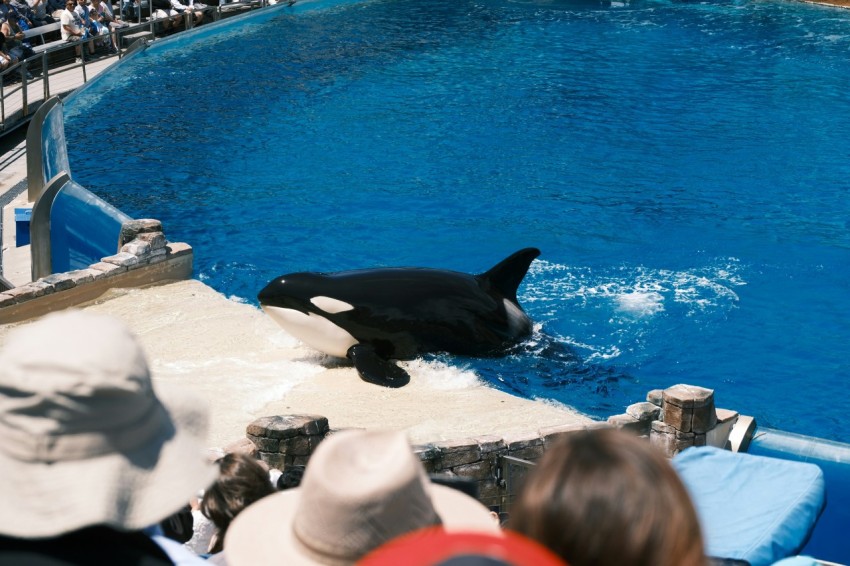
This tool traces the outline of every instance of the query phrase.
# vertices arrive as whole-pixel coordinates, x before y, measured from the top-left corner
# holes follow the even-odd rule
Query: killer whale
[[[535,248],[525,248],[511,255],[484,273],[476,275],[432,268],[376,268],[331,273],[303,272],[284,275],[271,280],[257,295],[262,309],[285,330],[312,347],[333,356],[350,358],[362,380],[387,387],[401,387],[409,382],[409,375],[392,360],[410,360],[424,353],[439,352],[469,356],[498,356],[528,336],[532,329],[532,322],[518,303],[516,293],[532,262],[541,252]]]

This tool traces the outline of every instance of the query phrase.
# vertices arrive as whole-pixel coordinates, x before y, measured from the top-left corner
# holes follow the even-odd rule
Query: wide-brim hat
[[[0,534],[31,539],[51,537],[91,525],[106,525],[125,530],[138,530],[157,523],[185,505],[198,490],[213,483],[217,470],[204,456],[208,414],[202,401],[185,391],[158,386],[155,394],[145,356],[137,341],[124,324],[112,317],[79,311],[68,311],[51,315],[10,332],[0,354],[0,500]]]
[[[224,552],[229,566],[247,566],[259,564],[312,565],[318,564],[335,565],[352,564],[382,544],[399,536],[423,528],[437,525],[448,531],[473,531],[497,534],[501,532],[497,521],[486,507],[475,499],[455,489],[431,483],[402,432],[350,430],[334,434],[319,445],[307,465],[300,487],[266,497],[242,511],[228,529],[224,544]]]

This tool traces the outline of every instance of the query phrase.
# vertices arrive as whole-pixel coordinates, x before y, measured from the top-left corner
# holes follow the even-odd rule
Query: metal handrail
[[[0,136],[13,130],[31,119],[33,110],[56,94],[56,89],[51,87],[51,78],[59,72],[64,73],[78,68],[82,68],[82,84],[88,82],[88,74],[85,66],[91,63],[87,55],[85,44],[88,40],[80,42],[66,42],[45,48],[34,55],[0,72]],[[160,20],[152,16],[142,21],[140,9],[140,21],[111,31],[115,36],[119,49],[118,58],[125,56],[133,49],[120,47],[120,38],[126,34],[145,29],[157,36],[156,25]],[[206,8],[198,10],[211,14],[214,21],[221,19],[224,7],[237,5],[252,10],[268,6],[266,0],[244,0],[221,5],[213,2],[208,3]],[[79,45],[81,52],[81,62],[51,66],[49,62],[51,54],[69,49],[73,49]],[[33,93],[29,92],[29,87],[38,81],[43,81],[43,96],[34,98]],[[21,96],[21,108],[12,110],[11,115],[7,114],[10,98],[17,95]],[[193,29],[194,23],[191,14],[187,14],[184,30]],[[7,77],[17,77],[21,68],[23,71],[20,82],[7,83]],[[35,77],[27,78],[27,71],[35,72]]]

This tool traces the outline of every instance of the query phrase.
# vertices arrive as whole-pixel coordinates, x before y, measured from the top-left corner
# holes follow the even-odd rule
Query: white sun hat
[[[126,530],[138,530],[157,523],[185,505],[198,490],[207,486],[216,478],[216,469],[204,456],[208,414],[203,402],[183,392],[160,389],[154,392],[145,356],[138,342],[123,323],[112,317],[77,311],[55,313],[10,332],[0,354],[0,535],[31,539],[52,537],[92,525],[106,525]]]
[[[300,487],[266,497],[242,511],[228,529],[224,545],[224,553],[229,566],[248,566],[261,564],[310,565],[320,564],[335,565],[352,564],[380,545],[403,534],[429,526],[440,525],[448,531],[468,531],[500,534],[500,528],[486,507],[475,499],[455,489],[431,483],[402,432],[350,430],[334,434],[319,445],[307,465]]]

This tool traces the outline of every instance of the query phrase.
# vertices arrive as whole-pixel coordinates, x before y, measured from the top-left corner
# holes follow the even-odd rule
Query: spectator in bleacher
[[[170,28],[176,30],[183,22],[183,18],[182,11],[179,11],[172,7],[170,0],[151,0],[151,3],[154,9],[154,17],[160,20],[164,31],[168,31]]]
[[[0,33],[0,71],[4,71],[18,62],[18,59],[10,53],[6,42],[6,38],[4,34]]]
[[[55,19],[47,12],[47,0],[29,0],[29,9],[33,15],[29,18],[32,20],[36,27],[45,25],[55,23]]]
[[[549,449],[527,478],[517,502],[512,506],[508,527],[547,546],[572,566],[703,566],[707,565],[698,517],[686,489],[670,463],[658,449],[636,435],[615,429],[599,429],[569,434]]]
[[[204,5],[195,4],[191,7],[180,2],[180,0],[169,0],[171,5],[172,9],[179,13],[184,13],[187,11],[191,11],[194,21],[194,25],[199,25],[203,22],[204,16],[204,12],[198,9],[194,6],[203,7]]]
[[[205,564],[174,541],[145,531],[183,507],[192,495],[213,482],[217,473],[204,456],[208,414],[199,398],[171,387],[154,386],[140,342],[120,320],[108,316],[73,310],[50,314],[9,333],[0,351],[0,504],[0,566],[96,564]]]
[[[65,9],[61,15],[60,21],[62,25],[61,32],[62,39],[69,42],[82,41],[88,38],[87,32],[83,26],[83,22],[75,10],[76,2],[73,0],[66,0]],[[87,41],[89,53],[93,55],[95,51],[94,43],[91,41]],[[79,46],[75,46],[75,50],[77,57],[81,57],[81,50]]]
[[[25,37],[25,30],[30,29],[33,25],[31,21],[24,15],[8,0],[3,0],[0,3],[0,17],[5,21],[0,28],[8,40],[10,52],[21,60],[31,57],[35,54],[30,43]]]
[[[394,431],[348,430],[334,433],[319,444],[308,462],[300,486],[267,496],[242,511],[231,524],[224,542],[224,554],[229,566],[254,566],[262,564],[353,564],[384,543],[404,534],[426,527],[440,526],[448,531],[500,533],[500,528],[485,505],[456,489],[432,483],[403,433]]]
[[[46,13],[39,17],[25,0],[11,0],[10,5],[24,18],[18,22],[22,29],[28,29],[44,25],[53,21],[51,17],[49,22],[44,19]]]
[[[65,4],[65,0],[46,0],[46,9],[47,13],[51,15],[55,19],[53,20],[60,21],[61,13],[64,9]]]
[[[89,7],[86,0],[77,0],[77,5],[74,10],[80,17],[83,23],[84,29],[88,30],[88,36],[95,38],[94,43],[96,47],[108,47],[111,53],[117,52],[117,48],[113,48],[110,41],[110,30],[108,26],[104,26],[96,19],[92,18],[92,11]]]
[[[23,30],[24,28],[28,29],[34,26],[32,22],[11,3],[11,0],[3,0],[0,4],[0,15],[9,22],[14,24],[14,26]]]
[[[115,31],[113,30],[125,27],[129,25],[114,15],[109,6],[109,2],[104,2],[100,0],[91,0],[91,12],[99,17],[100,22],[108,26],[110,30]]]
[[[114,30],[124,26],[110,20],[109,13],[105,10],[104,5],[100,0],[92,0],[92,4],[88,11],[88,15],[92,23],[92,27],[98,29],[98,34],[109,39],[107,46],[110,54],[114,54],[118,52],[117,34]]]
[[[8,20],[0,15],[0,33],[5,36],[6,45],[11,55],[20,60],[32,57],[35,53],[29,43],[25,38],[25,34],[15,22]]]

